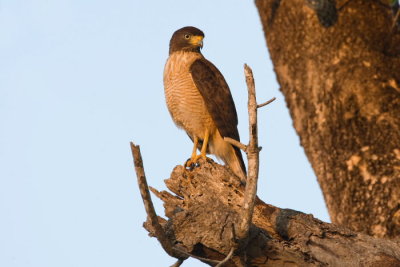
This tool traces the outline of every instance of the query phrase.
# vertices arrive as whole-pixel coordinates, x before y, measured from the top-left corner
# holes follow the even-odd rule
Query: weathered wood
[[[257,192],[259,169],[259,154],[258,137],[257,114],[257,105],[255,85],[253,74],[251,68],[245,64],[244,69],[245,77],[248,90],[248,104],[249,126],[249,143],[246,148],[246,153],[248,161],[248,171],[242,206],[243,206],[240,216],[240,220],[239,227],[236,228],[236,237],[243,242],[242,246],[247,246],[250,227],[252,220]]]
[[[331,219],[335,223],[379,237],[400,237],[400,32],[398,28],[391,32],[393,18],[389,6],[384,1],[374,0],[336,0],[338,18],[322,25],[319,18],[330,13],[311,9],[306,0],[255,0],[261,18],[267,43],[279,84],[284,95],[296,130],[321,186]],[[333,2],[333,0],[320,0],[312,3]]]
[[[247,263],[242,257],[235,255],[223,266],[329,266],[400,266],[400,242],[376,238],[317,220],[311,215],[288,209],[281,209],[265,203],[257,199],[253,217],[253,223],[250,230],[250,240],[246,252]],[[232,239],[232,232],[235,226],[240,222],[239,217],[243,207],[244,188],[239,179],[227,168],[213,162],[201,161],[200,166],[188,171],[182,166],[177,166],[173,171],[170,178],[164,181],[171,192],[152,190],[164,203],[165,211],[168,220],[161,221],[165,232],[174,244],[178,244],[187,253],[216,261],[223,260],[233,246]],[[146,223],[146,228],[152,235],[156,235],[150,223]],[[205,262],[214,267],[217,263]]]

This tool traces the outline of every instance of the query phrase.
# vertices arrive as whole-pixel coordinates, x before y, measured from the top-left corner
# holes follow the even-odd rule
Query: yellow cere
[[[190,40],[190,43],[194,45],[198,45],[200,44],[201,46],[202,42],[202,41],[204,37],[202,36],[192,36]]]

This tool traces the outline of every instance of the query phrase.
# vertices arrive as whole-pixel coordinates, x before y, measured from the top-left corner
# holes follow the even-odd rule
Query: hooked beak
[[[201,36],[192,36],[191,40],[190,41],[191,44],[197,46],[199,46],[201,49],[203,46],[203,38],[205,37]]]

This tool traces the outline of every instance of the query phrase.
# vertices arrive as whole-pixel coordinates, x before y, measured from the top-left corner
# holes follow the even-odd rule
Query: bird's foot
[[[187,168],[191,170],[195,168],[197,164],[197,162],[195,162],[193,158],[189,158],[185,163],[184,165],[186,169]]]
[[[200,166],[200,163],[203,161],[210,162],[214,161],[210,158],[209,158],[205,155],[200,154],[193,157],[192,157],[185,162],[184,166],[189,169],[191,170],[195,168],[196,167]]]
[[[196,155],[194,160],[196,161],[194,162],[197,162],[201,160],[201,159],[206,160],[207,160],[207,156],[202,154],[198,154],[200,155]]]

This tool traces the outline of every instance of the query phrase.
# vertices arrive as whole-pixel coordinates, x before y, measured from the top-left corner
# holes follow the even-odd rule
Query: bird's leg
[[[198,155],[196,155],[198,143],[198,138],[196,137],[193,138],[194,145],[191,157],[190,159],[186,161],[185,166],[191,168],[196,165],[198,160],[201,158],[207,160],[206,154],[207,150],[208,143],[209,141],[209,137],[210,133],[208,129],[206,129],[200,154]]]
[[[200,158],[207,159],[206,155],[207,149],[209,138],[209,136],[210,134],[208,129],[206,129],[204,138],[203,143],[201,150],[200,156],[199,154],[196,159],[197,161]]]
[[[193,160],[196,158],[197,152],[196,154],[197,150],[198,142],[198,138],[196,137],[194,137],[194,141],[193,139],[194,144],[191,157],[191,160]]]
[[[195,164],[197,157],[196,151],[197,153],[198,138],[196,136],[193,138],[193,142],[194,144],[192,152],[191,157],[190,159],[186,161],[185,166],[188,167],[189,167],[193,164]]]

